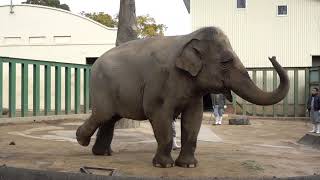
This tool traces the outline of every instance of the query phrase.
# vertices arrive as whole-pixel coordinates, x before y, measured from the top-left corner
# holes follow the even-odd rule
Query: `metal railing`
[[[86,65],[54,62],[4,57],[0,57],[0,118],[3,114],[4,96],[4,90],[8,89],[8,117],[17,117],[17,109],[19,109],[16,104],[17,100],[17,76],[20,77],[21,87],[19,91],[19,95],[21,98],[21,106],[19,116],[24,117],[28,116],[51,115],[69,114],[73,113],[78,114],[82,112],[87,114],[89,111],[89,82],[91,67],[92,66]],[[80,110],[80,83],[83,83],[83,110]],[[29,92],[29,84],[30,76],[32,76],[32,92]],[[30,104],[28,98],[32,93],[32,109],[28,108]],[[74,103],[71,102],[71,89],[74,89]],[[40,78],[45,79],[41,82],[44,86],[44,92],[39,92],[43,89],[40,86]],[[71,82],[71,72],[74,72],[73,88]],[[4,85],[4,78],[8,78],[8,85]],[[62,98],[61,91],[64,91],[64,101]],[[44,98],[40,98],[40,93],[44,93]],[[64,88],[62,88],[62,77],[64,81]],[[83,78],[79,77],[82,70]],[[41,102],[43,105],[43,109],[40,109]],[[52,76],[54,76],[54,81],[52,81]],[[82,78],[84,82],[80,82]],[[52,96],[53,90],[54,92],[54,96]],[[54,102],[53,108],[52,105],[53,100]],[[64,104],[64,109],[61,105]],[[51,87],[53,83],[54,88]]]
[[[9,117],[14,117],[18,116],[23,117],[32,116],[88,113],[90,104],[89,93],[89,84],[91,69],[90,65],[64,63],[5,57],[0,57],[0,117],[8,116]],[[306,112],[306,104],[309,93],[311,87],[320,85],[320,67],[297,67],[295,68],[285,68],[289,74],[290,84],[290,89],[286,98],[277,104],[270,106],[258,106],[247,102],[234,94],[232,103],[233,113],[238,114],[258,116],[287,117],[297,117],[308,116]],[[247,68],[248,72],[252,79],[258,87],[265,91],[272,91],[279,85],[279,78],[276,72],[273,68]],[[8,115],[3,115],[4,107],[8,108]],[[3,83],[5,79],[9,82],[7,84]],[[5,102],[3,98],[8,96]],[[16,105],[18,99],[20,104]],[[43,97],[39,96],[43,93]],[[32,86],[28,86],[32,83]]]
[[[300,117],[309,116],[306,112],[306,107],[310,89],[313,86],[319,86],[319,76],[319,68],[301,67],[294,67],[290,68],[285,68],[288,73],[290,81],[290,87],[289,92],[285,99],[278,103],[274,105],[270,106],[258,106],[247,102],[234,94],[232,104],[234,113],[237,114],[257,116],[286,117]],[[279,84],[279,78],[276,72],[273,68],[247,68],[248,71],[254,83],[260,88],[265,91],[271,91],[277,88]]]

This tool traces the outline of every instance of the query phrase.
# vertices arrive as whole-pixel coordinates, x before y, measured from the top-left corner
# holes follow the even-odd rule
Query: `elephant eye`
[[[224,64],[227,63],[234,61],[233,60],[233,58],[223,58],[219,61]]]

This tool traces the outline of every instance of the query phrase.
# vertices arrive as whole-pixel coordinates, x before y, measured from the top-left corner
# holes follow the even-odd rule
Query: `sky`
[[[152,17],[154,17],[157,23],[165,24],[168,27],[164,35],[179,35],[186,34],[191,32],[191,18],[187,11],[183,2],[183,0],[136,0],[136,12],[137,16],[149,14]],[[117,14],[119,11],[120,0],[60,0],[60,3],[64,3],[69,5],[71,11],[78,14],[82,11],[89,12],[104,12],[109,14],[113,16]],[[10,4],[10,0],[0,0],[0,5],[5,5]],[[12,0],[14,4],[19,4],[26,0]]]

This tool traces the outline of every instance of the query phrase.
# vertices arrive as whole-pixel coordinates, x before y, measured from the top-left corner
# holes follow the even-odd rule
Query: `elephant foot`
[[[171,156],[166,156],[162,155],[161,157],[160,155],[153,158],[153,165],[154,167],[165,168],[169,168],[174,167],[174,162]]]
[[[187,168],[193,168],[197,167],[198,163],[198,162],[194,156],[179,156],[177,160],[175,161],[175,165],[180,167]]]
[[[81,135],[81,127],[79,127],[76,132],[76,138],[79,144],[83,146],[88,146],[90,143],[91,137],[86,137]]]
[[[113,151],[112,151],[111,147],[106,148],[104,147],[99,146],[95,144],[92,149],[92,153],[95,155],[99,156],[100,155],[104,155],[111,156]]]

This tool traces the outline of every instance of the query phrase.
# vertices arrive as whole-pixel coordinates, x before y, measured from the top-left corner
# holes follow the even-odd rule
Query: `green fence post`
[[[273,89],[274,91],[277,87],[277,73],[274,69],[273,71]],[[277,109],[278,105],[276,104],[274,104],[273,107],[273,116],[276,117],[277,115]]]
[[[91,96],[89,95],[89,109],[93,108],[92,107],[91,100]],[[89,80],[92,80],[91,79],[91,68],[89,68]],[[89,89],[89,93],[90,95],[90,87]],[[89,88],[90,86],[90,81],[89,82]]]
[[[75,99],[74,97],[75,103],[74,101],[75,105],[75,113],[78,114],[79,114],[80,110],[80,70],[79,68],[75,68]]]
[[[306,68],[305,71],[305,110],[308,110],[307,109],[307,104],[309,96],[310,90],[310,73],[309,68]],[[305,115],[307,118],[309,115],[309,113],[306,111]]]
[[[34,116],[38,116],[40,112],[40,65],[38,64],[34,64],[33,67],[33,114]]]
[[[61,114],[61,67],[58,65],[56,65],[55,68],[55,114],[57,115]]]
[[[294,116],[297,117],[298,117],[298,71],[296,68],[294,71]]]
[[[51,110],[51,67],[50,65],[46,65],[45,68],[45,115],[49,115],[49,114]]]
[[[243,98],[242,103],[242,114],[245,115],[246,115],[247,111],[246,106],[246,102]]]
[[[89,111],[89,70],[88,68],[84,68],[84,113],[88,113]]]
[[[288,117],[288,95],[284,98],[283,103],[283,115],[286,117]],[[286,72],[288,73],[287,69]],[[290,88],[290,83],[289,86]]]
[[[70,114],[71,110],[71,68],[69,67],[65,67],[65,114]]]
[[[232,97],[232,101],[234,112],[234,114],[237,114],[237,106],[236,108],[237,105],[237,101],[236,103],[237,99],[236,101],[237,98],[236,97],[237,95],[233,93]]]
[[[256,70],[253,70],[252,75],[252,79],[255,85],[256,85]],[[254,104],[252,104],[252,115],[255,116],[256,116],[256,105]]]
[[[14,62],[9,62],[9,117],[15,117],[16,115],[16,63]]]
[[[26,63],[22,63],[21,66],[22,77],[21,80],[21,115],[22,117],[26,117],[28,114],[28,64]]]
[[[3,63],[0,58],[0,117],[2,117],[3,111]]]
[[[267,71],[265,70],[263,70],[263,91],[266,91],[267,89]],[[265,106],[261,107],[263,108],[263,116],[266,116],[266,107]]]

